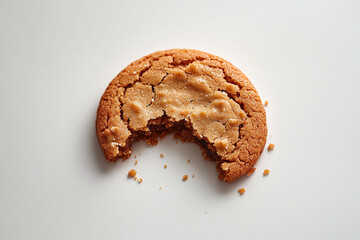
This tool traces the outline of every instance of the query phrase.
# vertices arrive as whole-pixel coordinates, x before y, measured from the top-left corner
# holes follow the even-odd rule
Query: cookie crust
[[[170,132],[175,132],[175,136],[184,141],[190,141],[198,143],[205,149],[208,157],[216,161],[220,179],[230,183],[241,177],[253,167],[264,148],[267,136],[266,115],[261,99],[253,85],[241,71],[225,60],[217,56],[196,50],[184,49],[171,49],[150,54],[133,62],[119,73],[111,82],[105,91],[100,101],[97,113],[96,124],[96,131],[99,143],[108,162],[114,162],[120,158],[125,159],[131,156],[131,143],[145,138],[149,144],[156,144],[158,137],[162,137]]]

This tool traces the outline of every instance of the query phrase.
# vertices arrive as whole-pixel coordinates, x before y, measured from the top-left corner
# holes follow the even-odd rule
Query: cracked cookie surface
[[[220,180],[231,182],[239,178],[253,167],[264,148],[267,132],[265,111],[260,98],[254,87],[245,75],[230,63],[214,55],[195,50],[181,49],[172,49],[151,54],[132,63],[119,73],[109,85],[101,98],[97,114],[96,129],[99,142],[107,161],[115,161],[120,158],[125,159],[131,155],[131,142],[146,138],[150,144],[156,144],[159,136],[175,131],[177,137],[183,140],[196,142],[202,145],[211,159],[216,160]]]

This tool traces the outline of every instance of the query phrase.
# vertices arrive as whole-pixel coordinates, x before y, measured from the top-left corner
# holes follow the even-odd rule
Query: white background
[[[360,239],[360,125],[360,36],[359,1],[280,1],[141,1],[9,1],[0,1],[0,239],[256,239]],[[256,166],[255,174],[230,184],[218,181],[214,163],[202,159],[200,149],[194,144],[176,144],[170,135],[156,147],[149,147],[142,143],[134,144],[134,156],[124,162],[109,165],[103,157],[95,135],[95,119],[98,102],[109,82],[129,63],[152,52],[170,48],[192,48],[209,52],[229,60],[249,77],[264,100],[269,100],[267,112],[270,141],[276,145],[273,152],[264,151]],[[145,181],[140,185],[127,178],[127,172],[134,167]],[[182,183],[182,175],[195,173],[195,178]],[[272,171],[268,177],[262,177],[262,171],[267,167]],[[236,190],[245,187],[247,192],[241,197]],[[140,164],[134,166],[135,153]],[[165,160],[158,157],[161,152],[165,155]]]

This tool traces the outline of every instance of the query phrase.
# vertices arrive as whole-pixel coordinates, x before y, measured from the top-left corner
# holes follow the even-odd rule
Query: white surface
[[[360,36],[359,1],[276,1],[178,1],[128,1],[1,1],[0,6],[0,101],[1,107],[0,130],[0,239],[244,239],[360,239],[360,156],[359,152],[360,84]],[[277,146],[272,153],[265,151],[257,164],[255,173],[232,184],[221,183],[217,179],[214,163],[203,160],[197,145],[177,143],[169,136],[156,147],[148,147],[143,143],[135,144],[134,149],[139,164],[134,167],[134,158],[115,164],[107,164],[98,146],[94,130],[94,123],[98,101],[106,87],[115,75],[133,60],[157,50],[170,48],[193,48],[213,53],[228,60],[241,69],[252,81],[264,100],[269,100],[267,111],[270,141]],[[144,181],[141,185],[127,179],[126,174],[131,168],[135,168]],[[183,174],[194,174],[195,178],[183,183],[181,179]],[[269,177],[262,177],[262,172],[266,168],[272,169]],[[247,191],[242,197],[235,191],[243,186]],[[159,157],[159,153],[165,153],[165,160]],[[167,164],[169,169],[163,170],[162,164]]]

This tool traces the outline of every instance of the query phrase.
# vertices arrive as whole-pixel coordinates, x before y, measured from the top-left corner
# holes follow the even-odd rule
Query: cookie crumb
[[[270,172],[270,170],[269,169],[265,169],[263,173],[263,176],[267,176]]]
[[[183,181],[187,181],[188,179],[188,175],[184,175],[182,179]]]
[[[189,159],[187,161],[189,164],[191,160]]]
[[[268,150],[273,150],[275,146],[274,144],[270,143],[268,147]]]
[[[135,177],[137,173],[136,170],[132,169],[128,172],[128,177],[130,178],[134,178]]]
[[[257,169],[253,167],[254,168],[252,168],[247,172],[247,176],[249,176]]]
[[[160,187],[159,190],[162,190],[162,187]]]
[[[135,166],[139,163],[137,162],[139,161],[135,160]]]
[[[165,158],[164,154],[161,153],[160,156],[161,158]]]
[[[136,175],[134,178],[135,182],[137,179]]]
[[[265,106],[267,106],[269,102],[266,100],[264,103]]]
[[[195,176],[195,174],[193,174],[192,177],[193,179]]]
[[[157,137],[150,137],[152,138],[148,138],[146,141],[148,145],[153,145],[154,146],[158,144],[159,140]]]
[[[243,188],[242,188],[238,190],[238,193],[241,195],[245,193],[247,191]]]
[[[136,159],[136,155],[134,155],[134,159]]]
[[[167,167],[167,165],[164,165],[164,169],[168,168]]]
[[[140,177],[137,181],[139,184],[143,182],[143,179],[141,178]]]
[[[176,141],[176,144],[178,144],[178,141]]]

